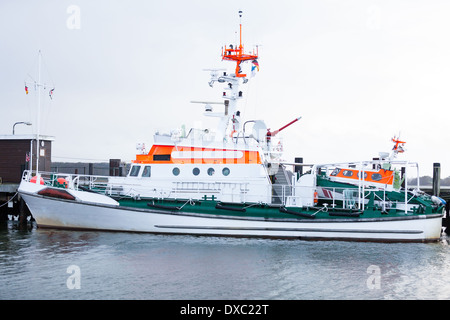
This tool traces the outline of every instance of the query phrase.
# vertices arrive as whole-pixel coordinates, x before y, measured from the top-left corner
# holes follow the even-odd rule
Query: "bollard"
[[[27,214],[26,205],[24,201],[21,197],[19,197],[18,206],[19,218],[19,222],[20,226],[26,226],[28,221],[27,220]]]
[[[440,163],[433,163],[433,171],[432,194],[439,197],[440,193]]]

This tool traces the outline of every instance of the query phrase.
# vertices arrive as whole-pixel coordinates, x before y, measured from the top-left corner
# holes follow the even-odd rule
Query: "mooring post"
[[[19,196],[18,206],[19,218],[19,225],[21,225],[22,226],[27,224],[27,213],[25,207],[26,205],[23,199]]]
[[[406,182],[405,183],[406,177],[406,169],[405,167],[401,167],[401,177],[400,177],[402,182],[401,185],[401,187],[405,188]],[[419,177],[418,178],[419,180]]]
[[[433,179],[432,192],[434,196],[439,196],[440,194],[440,163],[433,163]]]
[[[8,219],[8,209],[6,205],[6,203],[0,202],[0,222],[9,220]]]

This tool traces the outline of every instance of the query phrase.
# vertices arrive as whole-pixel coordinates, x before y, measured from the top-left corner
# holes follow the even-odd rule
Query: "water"
[[[108,232],[89,232],[40,229],[31,224],[27,230],[20,229],[17,222],[9,221],[0,225],[0,299],[143,299],[196,300],[261,299],[265,300],[354,299],[374,300],[383,299],[450,299],[450,239],[446,236],[438,243],[420,244],[395,244],[324,241],[276,240],[140,234]]]

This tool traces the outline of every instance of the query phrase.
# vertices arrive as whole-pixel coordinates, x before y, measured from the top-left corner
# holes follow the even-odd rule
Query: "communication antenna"
[[[258,57],[258,53],[254,52],[250,54],[244,54],[244,47],[242,43],[242,11],[239,11],[240,24],[239,25],[240,31],[239,29],[240,36],[239,42],[239,46],[235,49],[231,44],[229,47],[225,46],[222,52],[222,59],[229,61],[235,61],[236,65],[235,74],[237,78],[244,78],[248,75],[242,73],[240,66],[241,63],[250,60],[255,62]]]

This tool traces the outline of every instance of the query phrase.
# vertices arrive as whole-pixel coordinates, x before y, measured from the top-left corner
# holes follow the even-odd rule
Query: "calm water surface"
[[[445,235],[440,243],[422,244],[394,244],[327,241],[275,240],[162,235],[104,232],[86,232],[39,229],[31,223],[25,230],[18,227],[17,222],[9,221],[0,225],[0,299],[173,299],[178,300],[217,299],[221,300],[236,299],[292,300],[305,299],[450,299],[450,238]]]

